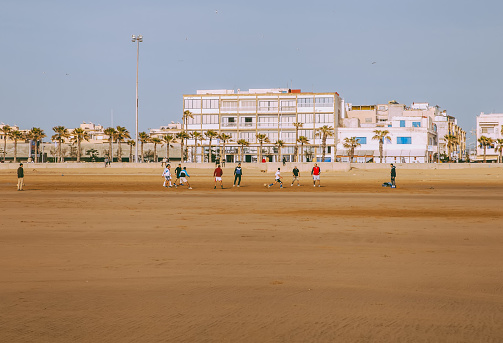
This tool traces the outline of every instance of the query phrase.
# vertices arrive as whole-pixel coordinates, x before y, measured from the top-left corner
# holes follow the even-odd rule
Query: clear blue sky
[[[503,112],[502,80],[503,30],[503,1],[384,0],[340,1],[137,1],[3,0],[0,15],[2,42],[0,72],[0,121],[26,129],[39,125],[49,135],[53,126],[77,127],[83,120],[110,126],[112,109],[114,125],[122,125],[134,133],[136,62],[136,44],[130,41],[131,34],[143,34],[144,42],[140,44],[140,131],[181,120],[183,94],[193,94],[198,89],[237,89],[286,87],[291,85],[304,91],[337,91],[348,102],[359,104],[384,103],[393,99],[408,105],[415,101],[437,105],[458,118],[458,123],[468,132],[475,127],[475,116],[482,112]]]

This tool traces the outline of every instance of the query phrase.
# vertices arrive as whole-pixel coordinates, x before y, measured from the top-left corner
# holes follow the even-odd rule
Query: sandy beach
[[[263,184],[273,182],[274,174],[244,169],[242,188],[232,187],[232,168],[224,169],[224,189],[213,189],[212,169],[189,169],[192,191],[183,186],[173,190],[162,187],[161,169],[38,169],[25,167],[25,191],[17,192],[15,170],[0,170],[0,341],[5,342],[503,342],[503,168],[444,170],[398,170],[396,190],[380,186],[389,179],[389,169],[322,173],[321,188],[313,187],[309,175],[301,173],[301,187],[290,187],[290,173],[283,173],[286,187],[266,189]]]

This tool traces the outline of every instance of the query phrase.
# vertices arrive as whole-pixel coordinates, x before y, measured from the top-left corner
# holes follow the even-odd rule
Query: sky
[[[133,133],[135,129],[136,65],[137,44],[131,41],[131,34],[141,34],[139,69],[139,130],[144,131],[181,120],[184,94],[195,94],[198,89],[237,89],[289,87],[310,92],[338,92],[346,102],[361,105],[386,103],[392,99],[409,106],[413,102],[429,102],[456,117],[460,126],[470,135],[480,113],[503,112],[502,80],[503,32],[503,1],[497,0],[430,0],[274,1],[229,1],[103,0],[97,1],[37,0],[2,0],[0,27],[3,37],[0,58],[0,122],[26,129],[41,127],[49,137],[54,126],[78,127],[83,121],[109,126],[125,126]]]

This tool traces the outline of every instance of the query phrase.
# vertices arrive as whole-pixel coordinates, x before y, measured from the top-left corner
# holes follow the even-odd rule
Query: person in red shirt
[[[220,182],[220,185],[223,190],[223,186],[222,179],[223,171],[220,166],[219,164],[215,170],[213,175],[215,180],[215,184],[214,189],[216,189],[217,183],[218,182]]]
[[[316,187],[316,181],[318,181],[318,186],[321,187],[320,182],[320,177],[321,171],[319,166],[315,163],[314,167],[312,169],[311,174],[313,177],[313,187]]]

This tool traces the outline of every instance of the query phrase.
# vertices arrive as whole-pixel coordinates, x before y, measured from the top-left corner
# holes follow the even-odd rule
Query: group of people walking
[[[180,163],[175,170],[173,175],[170,164],[167,164],[162,174],[164,181],[163,186],[169,188],[187,185],[188,189],[192,189],[188,180],[190,176],[184,166],[183,169]],[[223,190],[223,179],[222,181],[223,171],[220,165],[217,165],[213,173],[214,183],[214,189],[216,189],[218,184]],[[244,173],[240,162],[234,169],[234,180],[233,187],[240,187],[243,174]],[[316,183],[318,183],[318,187],[321,187],[320,180],[321,168],[315,163],[311,171],[311,173],[313,180],[313,187],[316,187]],[[281,173],[281,168],[279,168],[275,173],[275,178],[273,183],[263,185],[269,188],[274,185],[279,183],[282,189],[283,185]],[[295,182],[300,186],[300,172],[296,165],[292,171],[292,179],[291,186],[294,186]]]

